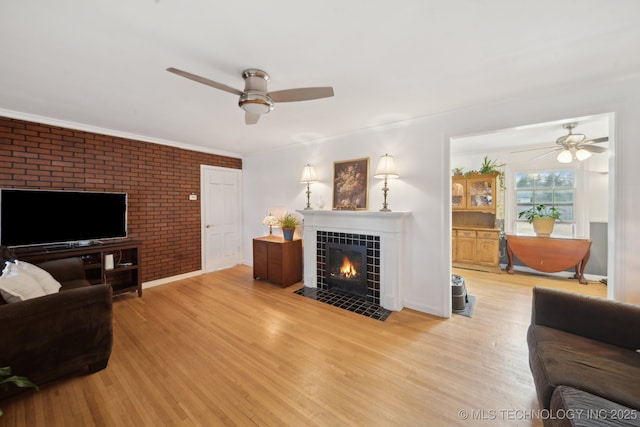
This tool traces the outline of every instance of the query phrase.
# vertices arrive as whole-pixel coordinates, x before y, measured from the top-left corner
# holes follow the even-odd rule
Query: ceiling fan
[[[545,149],[550,150],[530,160],[536,160],[557,152],[559,152],[556,159],[561,163],[571,163],[575,157],[579,162],[588,159],[593,153],[602,153],[607,151],[607,148],[592,144],[600,143],[608,141],[608,137],[603,137],[591,139],[587,139],[584,134],[574,134],[573,130],[577,125],[577,123],[565,123],[562,127],[568,130],[569,134],[559,137],[556,141],[556,146],[550,147],[537,148],[528,150],[514,151],[513,153]]]
[[[289,89],[270,92],[267,89],[267,84],[270,78],[266,72],[258,69],[247,69],[243,71],[242,76],[245,81],[244,91],[239,90],[221,83],[184,71],[172,67],[168,67],[167,71],[217,89],[231,93],[240,96],[238,104],[245,112],[245,123],[248,125],[256,124],[261,115],[270,112],[274,107],[274,103],[281,102],[292,102],[310,100],[334,96],[333,87],[313,87]]]

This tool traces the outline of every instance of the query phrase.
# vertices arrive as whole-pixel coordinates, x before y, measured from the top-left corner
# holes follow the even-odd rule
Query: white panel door
[[[241,262],[240,246],[241,242],[240,233],[240,170],[206,166],[201,166],[202,189],[203,265],[203,272],[209,272],[233,266]]]

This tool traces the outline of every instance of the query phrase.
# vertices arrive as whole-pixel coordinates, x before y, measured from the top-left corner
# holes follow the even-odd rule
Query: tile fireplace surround
[[[317,258],[318,254],[318,231],[353,234],[379,237],[380,245],[380,306],[390,310],[397,311],[403,309],[403,273],[406,269],[403,264],[404,240],[404,222],[409,212],[339,211],[306,210],[296,211],[304,217],[303,231],[304,245],[304,286],[312,288],[318,288]]]

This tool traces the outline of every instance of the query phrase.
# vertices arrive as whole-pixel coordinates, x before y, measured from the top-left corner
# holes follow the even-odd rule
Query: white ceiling
[[[166,0],[4,0],[0,5],[0,114],[155,141],[241,155],[349,133],[383,124],[415,118],[516,96],[538,90],[640,73],[640,3],[636,0],[398,0],[304,2],[297,0],[256,1]],[[259,67],[271,74],[270,91],[307,86],[334,86],[335,97],[321,100],[279,104],[256,125],[247,127],[235,96],[164,71],[171,65],[242,90],[242,69]]]

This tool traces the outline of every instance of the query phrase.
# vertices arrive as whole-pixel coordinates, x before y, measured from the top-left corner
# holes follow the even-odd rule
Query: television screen
[[[120,193],[11,189],[0,189],[0,244],[7,246],[22,246],[55,243],[85,242],[100,239],[118,238],[127,237],[127,193]]]

